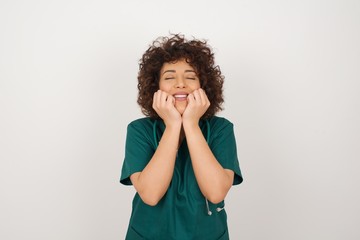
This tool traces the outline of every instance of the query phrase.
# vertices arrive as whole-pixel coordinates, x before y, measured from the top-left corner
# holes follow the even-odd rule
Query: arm
[[[164,121],[166,126],[165,130],[161,139],[159,145],[152,158],[142,172],[138,172],[131,175],[130,178],[136,190],[144,202],[149,205],[154,206],[159,202],[166,192],[172,179],[175,163],[179,139],[181,127],[181,115],[178,113],[173,104],[174,100],[172,96],[168,96],[166,93],[159,90],[154,95],[153,107]]]
[[[154,206],[159,202],[166,192],[172,179],[176,156],[179,136],[180,131],[180,127],[176,128],[177,127],[170,128],[167,127],[165,130],[158,147],[152,158],[142,172],[138,172],[131,175],[130,178],[136,190],[139,194],[141,198],[145,203],[149,205]]]
[[[234,177],[234,173],[232,170],[224,169],[219,163],[211,151],[198,125],[184,125],[184,129],[189,148],[190,154],[195,175],[200,189],[203,194],[210,202],[214,203],[218,203],[225,199],[228,192],[232,185]]]
[[[217,203],[221,202],[226,196],[233,183],[234,173],[232,170],[224,169],[216,159],[209,147],[198,125],[199,119],[206,111],[210,104],[210,103],[205,93],[202,89],[199,89],[190,94],[188,98],[188,106],[183,115],[183,124],[184,130],[188,144],[190,154],[195,175],[197,181],[200,189],[203,194],[210,202]]]

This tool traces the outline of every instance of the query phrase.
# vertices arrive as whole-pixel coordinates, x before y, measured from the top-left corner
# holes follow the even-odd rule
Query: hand
[[[182,119],[180,114],[176,108],[175,107],[175,98],[171,95],[161,90],[158,90],[158,91],[154,93],[153,102],[153,103],[152,107],[163,120],[166,126],[168,126],[168,124],[179,123],[181,124]]]
[[[190,94],[188,96],[188,103],[186,108],[182,116],[183,121],[183,125],[188,123],[193,124],[198,124],[199,120],[204,114],[210,106],[210,102],[204,90],[200,88],[194,91]]]

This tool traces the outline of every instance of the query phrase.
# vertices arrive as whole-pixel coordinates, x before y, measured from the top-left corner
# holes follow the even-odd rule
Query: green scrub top
[[[220,204],[214,204],[208,202],[211,215],[208,214],[206,199],[202,194],[197,183],[193,170],[186,139],[184,140],[179,147],[172,180],[166,193],[156,206],[150,206],[146,204],[141,200],[140,196],[136,192],[132,205],[132,211],[127,233],[126,239],[131,240],[143,239],[156,240],[206,240],[229,239],[227,224],[227,218],[223,200]],[[165,126],[162,120],[156,120],[149,118],[140,118],[128,124],[125,151],[125,155],[121,175],[120,182],[125,185],[131,185],[130,175],[136,172],[141,172],[145,167],[152,157],[164,131]],[[214,155],[223,168],[233,170],[235,174],[234,177],[233,185],[240,184],[243,180],[237,156],[236,143],[233,128],[233,124],[225,118],[215,116],[207,120],[200,120],[199,125]]]

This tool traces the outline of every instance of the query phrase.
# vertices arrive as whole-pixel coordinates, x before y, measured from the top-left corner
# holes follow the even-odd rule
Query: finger
[[[191,94],[188,94],[187,101],[188,99],[188,104],[190,105],[194,104],[195,100],[194,94],[193,93],[189,93]]]
[[[201,89],[199,89],[200,94],[202,101],[205,105],[208,105],[210,102],[206,94],[205,90]]]
[[[161,106],[162,100],[163,92],[164,91],[158,90],[158,100],[157,98],[159,106]]]
[[[199,90],[195,90],[193,93],[195,100],[197,104],[202,104],[202,98]]]
[[[175,103],[175,98],[171,95],[170,94],[167,96],[167,100],[166,100],[168,105],[174,105]]]
[[[161,106],[165,106],[166,104],[166,102],[168,94],[166,92],[162,91],[161,91],[160,99],[159,99]]]
[[[156,91],[153,96],[153,103],[152,107],[156,110],[158,107],[158,99],[159,93],[160,92]]]

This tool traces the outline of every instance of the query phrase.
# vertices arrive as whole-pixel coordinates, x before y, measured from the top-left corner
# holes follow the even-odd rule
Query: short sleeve
[[[144,120],[140,121],[139,120],[133,122],[128,125],[125,146],[125,155],[121,172],[120,183],[127,185],[132,185],[130,177],[133,173],[140,172],[143,170],[150,160],[154,153],[154,147],[151,141],[151,124],[147,121]]]
[[[240,184],[243,180],[242,174],[240,168],[237,154],[237,150],[236,143],[233,126],[231,122],[224,118],[216,118],[211,125],[210,136],[210,141],[209,145],[214,155],[223,168],[232,170],[235,173],[234,178],[233,185]]]

